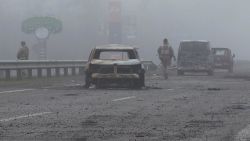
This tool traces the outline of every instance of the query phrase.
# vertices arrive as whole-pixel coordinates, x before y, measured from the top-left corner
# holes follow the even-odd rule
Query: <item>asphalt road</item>
[[[241,70],[233,74],[218,72],[212,77],[201,75],[189,75],[182,77],[172,76],[166,81],[157,76],[151,76],[147,78],[147,88],[140,90],[118,89],[85,89],[81,86],[85,85],[82,77],[63,78],[52,80],[30,80],[19,82],[0,82],[0,140],[51,140],[94,141],[181,141],[249,141],[250,123],[250,73]]]

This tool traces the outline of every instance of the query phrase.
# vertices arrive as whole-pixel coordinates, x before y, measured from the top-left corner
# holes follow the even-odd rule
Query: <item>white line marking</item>
[[[50,89],[64,87],[71,87],[80,86],[84,86],[82,84],[78,84],[72,85],[69,84],[69,85],[55,86],[42,87],[42,89]]]
[[[175,89],[166,89],[169,91],[173,91]]]
[[[38,116],[49,114],[53,113],[51,112],[41,112],[43,113],[38,113],[26,115],[14,117],[9,118],[5,119],[1,119],[0,122],[6,122],[19,119],[28,118]]]
[[[70,87],[81,86],[81,84],[75,84],[71,85],[73,84],[67,84],[69,85],[64,85],[64,87]]]
[[[245,129],[241,130],[237,135],[235,139],[235,141],[249,141],[250,139],[250,125],[248,125]]]
[[[135,96],[130,96],[132,97],[126,97],[112,100],[113,102],[126,100],[136,98]]]
[[[0,92],[0,94],[11,93],[22,92],[36,90],[34,89],[24,89],[22,90],[16,90],[4,91]]]

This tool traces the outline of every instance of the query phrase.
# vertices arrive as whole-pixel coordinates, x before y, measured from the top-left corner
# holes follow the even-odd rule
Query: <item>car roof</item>
[[[95,47],[95,49],[106,50],[133,50],[137,48],[134,47],[125,45],[117,44],[111,44],[107,45],[104,45]]]
[[[208,43],[210,41],[204,40],[183,40],[180,42],[201,42]]]
[[[213,48],[211,49],[220,50],[231,50],[228,48]]]

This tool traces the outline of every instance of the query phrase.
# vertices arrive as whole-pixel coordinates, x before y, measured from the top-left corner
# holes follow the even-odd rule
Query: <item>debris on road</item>
[[[223,89],[219,88],[208,88],[208,91],[221,91]]]

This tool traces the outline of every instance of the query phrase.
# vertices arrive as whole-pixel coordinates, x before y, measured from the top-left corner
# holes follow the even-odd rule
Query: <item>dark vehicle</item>
[[[105,46],[97,47],[92,50],[87,64],[86,71],[86,78],[85,80],[86,84],[85,84],[88,89],[92,83],[93,84],[100,88],[100,87],[104,87],[108,85],[114,84],[117,85],[124,85],[135,88],[140,88],[144,86],[144,81],[145,71],[139,57],[137,50],[133,47],[125,46],[121,45],[117,45],[113,44],[115,45],[109,45]]]
[[[213,62],[213,56],[210,47],[210,43],[207,41],[182,41],[180,44],[178,55],[177,70],[177,74],[180,75],[184,75],[185,72],[205,72],[209,75],[213,75],[214,71]]]
[[[215,68],[220,69],[226,69],[230,72],[233,72],[233,67],[234,63],[233,59],[235,56],[236,55],[232,55],[232,53],[230,49],[226,48],[212,48],[212,51],[214,55],[214,58]]]

